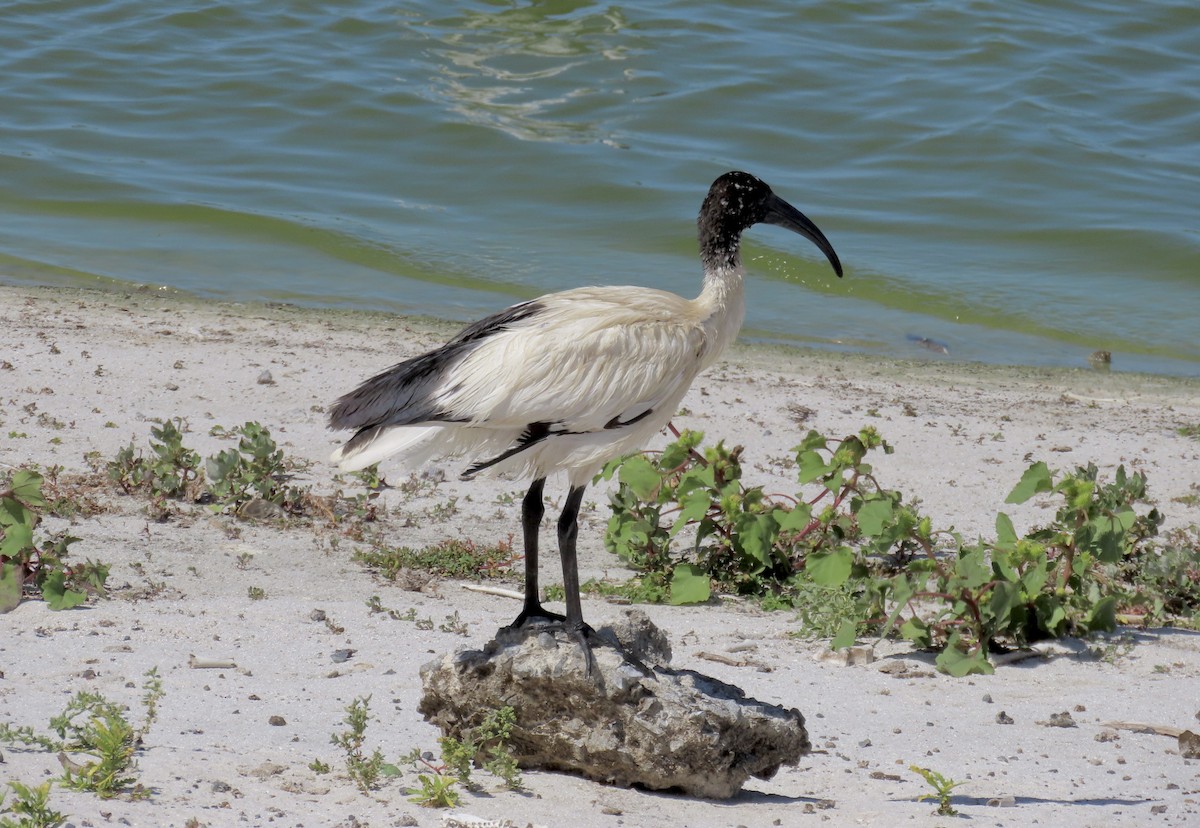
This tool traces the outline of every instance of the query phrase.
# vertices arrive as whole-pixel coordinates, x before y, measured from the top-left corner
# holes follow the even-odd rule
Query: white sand
[[[102,514],[73,521],[74,555],[111,562],[111,599],[59,614],[32,600],[0,620],[0,718],[41,728],[81,688],[130,705],[139,721],[142,675],[157,666],[167,692],[139,759],[139,780],[154,792],[144,801],[105,800],[56,788],[51,801],[77,824],[345,826],[442,825],[443,814],[410,804],[403,793],[412,773],[365,797],[347,779],[331,738],[352,698],[372,696],[368,742],[394,759],[416,747],[436,751],[437,732],[418,715],[419,666],[449,648],[482,643],[520,608],[513,600],[474,593],[451,581],[424,595],[376,580],[351,560],[352,540],[332,548],[327,533],[244,522],[189,506],[166,524],[148,519],[143,500],[109,495]],[[461,812],[546,826],[950,825],[914,797],[929,790],[906,766],[918,762],[964,782],[953,800],[972,825],[1200,825],[1200,763],[1180,758],[1170,737],[1122,732],[1116,741],[1097,741],[1103,720],[1136,720],[1194,730],[1200,705],[1200,635],[1183,631],[1126,629],[1123,643],[1063,641],[1055,656],[999,668],[995,676],[955,679],[929,672],[930,657],[886,641],[871,665],[848,667],[815,660],[825,646],[787,636],[799,626],[789,613],[768,614],[729,601],[718,606],[645,608],[675,643],[675,663],[739,685],[755,697],[802,710],[818,752],[726,803],[609,787],[561,774],[527,773],[528,792],[467,793]],[[267,426],[289,455],[315,463],[302,483],[328,493],[336,488],[325,460],[338,438],[324,429],[323,406],[365,377],[440,340],[449,329],[392,318],[181,302],[139,293],[129,296],[0,288],[0,469],[32,463],[83,472],[88,451],[110,460],[129,440],[147,446],[151,418],[182,416],[191,428],[186,442],[206,456],[228,446],[208,429],[256,420]],[[747,472],[779,492],[795,491],[774,463],[812,426],[834,436],[875,424],[898,450],[875,464],[883,483],[919,497],[936,524],[988,535],[1004,498],[1032,458],[1062,469],[1093,462],[1110,474],[1119,463],[1148,473],[1152,493],[1175,526],[1199,521],[1200,511],[1172,499],[1195,491],[1200,443],[1176,434],[1179,425],[1200,423],[1200,382],[1152,377],[1005,369],[744,349],[698,381],[676,422],[746,446]],[[385,492],[388,538],[414,547],[457,536],[490,543],[517,532],[520,482],[457,482],[450,466],[447,481],[428,493]],[[582,577],[623,573],[602,546],[606,495],[595,490],[581,528]],[[0,781],[36,782],[60,772],[55,756],[1,747]],[[436,622],[433,631],[367,611],[370,597]],[[1045,503],[1007,510],[1021,529],[1048,516]],[[737,648],[737,657],[772,668],[726,666],[697,656]],[[620,609],[585,596],[584,616],[597,625]],[[435,628],[455,611],[469,626],[467,639]],[[1036,722],[1070,710],[1079,727],[1051,729]],[[236,662],[230,669],[189,668],[192,656]],[[317,757],[335,766],[328,776],[307,769]],[[542,580],[558,580],[551,546]],[[444,520],[433,509],[453,500],[458,511]],[[339,647],[356,651],[343,665],[329,658]],[[794,405],[814,412],[802,426],[794,421]],[[919,677],[883,673],[899,662]],[[310,620],[312,610],[324,609],[333,625]],[[247,597],[252,585],[266,590],[263,601]],[[1003,709],[1016,723],[995,723]],[[267,369],[275,384],[256,382]]]

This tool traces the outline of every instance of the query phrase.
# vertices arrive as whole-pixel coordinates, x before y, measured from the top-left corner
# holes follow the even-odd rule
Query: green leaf
[[[1054,637],[1061,636],[1065,631],[1065,626],[1067,618],[1066,611],[1061,600],[1049,594],[1042,593],[1035,599],[1034,603],[1037,620],[1040,628]]]
[[[1045,462],[1040,461],[1031,465],[1022,476],[1021,480],[1008,496],[1004,502],[1018,504],[1025,502],[1038,493],[1051,491],[1053,487],[1051,475]]]
[[[31,527],[37,524],[37,514],[25,508],[23,504],[14,497],[2,497],[0,501],[0,527],[16,525],[27,525]]]
[[[857,627],[856,623],[852,620],[847,619],[842,622],[837,633],[831,641],[830,648],[834,650],[850,647],[854,645],[856,639]]]
[[[711,504],[707,491],[697,490],[679,498],[681,509],[670,532],[670,536],[673,537],[688,524],[700,520],[705,517]]]
[[[814,451],[818,449],[825,449],[827,446],[827,439],[819,432],[811,428],[801,443],[793,449],[797,454],[808,451]]]
[[[832,466],[827,465],[821,455],[814,451],[803,451],[797,456],[798,472],[798,482],[802,485],[812,482],[830,471]]]
[[[800,531],[806,528],[812,519],[812,510],[809,504],[801,502],[791,509],[777,508],[772,513],[777,524],[780,532]]]
[[[629,455],[617,458],[607,462],[599,473],[593,479],[592,483],[597,483],[602,480],[605,481],[611,480],[612,477],[629,457]]]
[[[643,455],[637,455],[628,459],[621,468],[619,474],[619,479],[622,484],[628,485],[639,498],[646,501],[653,500],[661,484],[662,480],[658,471],[650,461]]]
[[[1104,563],[1120,563],[1125,554],[1127,533],[1136,521],[1136,515],[1131,508],[1127,507],[1111,515],[1107,514],[1098,516],[1089,524],[1088,544],[1081,544],[1094,554]]]
[[[992,552],[991,559],[994,576],[998,579],[1016,583],[1020,583],[1021,575],[1013,562],[1014,556],[1011,550],[1007,550],[996,547]]]
[[[919,647],[925,647],[929,646],[932,640],[928,625],[919,618],[914,616],[906,621],[900,626],[899,631],[901,637]]]
[[[994,668],[987,659],[982,650],[977,650],[971,653],[965,653],[949,642],[945,649],[937,656],[935,663],[938,669],[954,677],[961,677],[974,674],[990,675],[994,673]]]
[[[703,603],[709,600],[711,593],[711,586],[709,576],[703,569],[696,565],[683,563],[676,565],[672,575],[670,589],[670,604],[677,605]]]
[[[736,541],[741,550],[765,569],[772,565],[774,543],[778,533],[778,528],[771,514],[761,514],[743,513],[737,520],[735,526]]]
[[[850,548],[844,547],[830,552],[813,552],[807,556],[805,566],[808,573],[814,582],[822,586],[838,586],[846,582],[852,570],[853,558],[853,552]]]
[[[883,530],[885,525],[893,518],[894,509],[891,500],[885,499],[878,499],[866,502],[861,506],[856,515],[860,529],[864,534],[872,536],[880,534]]]
[[[11,488],[15,496],[29,506],[34,507],[44,507],[46,503],[41,491],[43,480],[42,476],[34,472],[26,470],[18,470],[12,476]]]
[[[0,562],[0,614],[7,613],[16,607],[20,603],[22,595],[21,568],[12,563]]]
[[[4,536],[0,543],[0,557],[9,558],[19,558],[23,557],[22,553],[33,546],[32,528],[22,523],[9,526],[5,531]]]
[[[50,572],[43,581],[41,586],[43,598],[52,610],[59,610],[70,609],[84,603],[87,597],[85,594],[68,589],[65,583],[65,574],[60,570]]]
[[[963,580],[963,586],[970,588],[977,588],[987,583],[992,579],[993,571],[987,560],[984,548],[976,548],[960,552],[960,556],[955,563],[954,574]]]
[[[995,525],[997,536],[997,547],[1004,549],[1010,549],[1015,547],[1018,537],[1011,519],[1007,514],[1002,512],[997,514]]]
[[[1116,629],[1117,623],[1116,615],[1118,600],[1117,596],[1110,595],[1103,598],[1093,606],[1086,619],[1087,628],[1090,632],[1099,631],[1111,632]]]
[[[1020,603],[1020,591],[1017,584],[1005,581],[994,583],[987,602],[987,609],[993,620],[993,628],[999,630],[1007,626],[1013,607]]]
[[[659,464],[662,469],[667,470],[676,468],[682,465],[689,459],[691,450],[695,449],[703,439],[703,432],[684,430],[679,438],[665,447],[659,459]]]

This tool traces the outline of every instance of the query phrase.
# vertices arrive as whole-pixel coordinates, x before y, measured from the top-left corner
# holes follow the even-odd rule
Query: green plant
[[[150,727],[157,718],[159,701],[166,695],[156,667],[152,667],[144,674],[146,679],[143,685],[144,693],[142,699],[145,715],[145,721],[138,733],[139,740],[144,738]]]
[[[52,782],[47,781],[36,787],[28,786],[15,780],[7,783],[17,797],[11,805],[5,805],[6,797],[0,791],[0,809],[21,819],[15,820],[0,816],[0,828],[57,828],[65,824],[67,818],[61,813],[51,809],[49,805],[49,796]]]
[[[460,795],[454,785],[472,786],[472,772],[475,767],[482,767],[494,776],[502,780],[509,790],[519,790],[523,786],[519,768],[511,750],[512,732],[516,722],[516,711],[509,705],[488,713],[478,726],[466,729],[459,738],[446,735],[438,739],[441,752],[441,764],[435,764],[428,753],[424,755],[418,750],[412,751],[408,758],[419,770],[428,771],[417,776],[421,787],[409,789],[410,801],[429,807],[453,807],[459,805]]]
[[[388,608],[382,605],[379,596],[373,595],[367,599],[366,604],[369,610],[373,614],[387,614],[391,619],[401,621],[416,621],[417,615],[416,607],[410,607],[406,612],[402,613],[395,609]]]
[[[224,450],[206,460],[207,474],[211,481],[209,491],[219,502],[230,505],[239,505],[257,497],[295,511],[299,510],[303,493],[300,489],[285,485],[293,466],[285,461],[283,451],[277,447],[268,429],[256,422],[248,422],[228,432],[239,437],[237,448]]]
[[[456,781],[453,776],[437,773],[418,774],[419,789],[413,788],[408,789],[409,801],[423,806],[436,808],[449,807],[457,807],[461,802],[461,795],[455,787]]]
[[[1118,468],[1112,481],[1102,482],[1093,464],[1061,475],[1039,462],[1031,465],[1008,497],[1011,504],[1045,493],[1060,499],[1053,522],[1019,535],[1007,514],[996,516],[997,539],[966,542],[955,532],[935,529],[900,492],[882,488],[866,458],[872,450],[891,450],[873,428],[834,443],[813,431],[793,450],[798,483],[816,490],[794,496],[770,495],[742,481],[741,449],[726,449],[722,443],[700,450],[701,434],[684,432],[658,455],[637,455],[608,464],[602,475],[618,479],[605,543],[675,604],[707,600],[710,587],[759,597],[766,607],[797,607],[806,632],[833,637],[831,647],[844,647],[869,630],[886,636],[894,631],[917,646],[938,648],[937,667],[955,676],[992,671],[988,652],[1044,638],[1114,629],[1119,608],[1139,604],[1181,614],[1198,612],[1193,574],[1200,571],[1197,542],[1175,542],[1170,553],[1151,544],[1162,518],[1155,509],[1139,513],[1135,507],[1146,498],[1146,478]],[[686,527],[694,527],[695,540],[681,552],[672,547]],[[1160,567],[1140,567],[1152,553]],[[1163,573],[1154,581],[1138,572]]]
[[[93,792],[105,799],[124,793],[132,793],[136,796],[149,794],[133,787],[136,778],[128,774],[134,770],[135,732],[119,711],[105,704],[95,706],[96,710],[88,709],[88,720],[73,726],[74,738],[66,743],[71,751],[94,757],[82,765],[69,760],[64,762],[64,784],[74,789]]]
[[[332,735],[331,742],[345,751],[347,772],[351,779],[362,792],[368,792],[376,787],[380,777],[397,775],[400,769],[386,761],[378,748],[369,754],[365,753],[366,728],[370,718],[369,708],[370,696],[355,698],[347,708],[344,722],[348,728],[345,732]]]
[[[1019,536],[1007,514],[997,514],[997,540],[964,545],[959,538],[957,552],[946,560],[930,554],[913,572],[929,572],[931,585],[912,575],[892,583],[896,608],[884,628],[886,633],[906,609],[909,617],[900,627],[901,635],[921,647],[943,642],[938,667],[954,675],[993,671],[986,654],[1000,640],[1019,646],[1038,639],[1115,629],[1118,607],[1130,597],[1128,585],[1114,576],[1119,564],[1136,554],[1157,531],[1161,518],[1156,509],[1139,516],[1132,506],[1145,498],[1145,478],[1118,468],[1113,482],[1101,484],[1096,466],[1081,467],[1058,478],[1040,461],[1028,468],[1005,502],[1022,503],[1041,493],[1057,494],[1063,500],[1052,523]],[[921,616],[922,602],[932,599],[941,603],[931,618]]]
[[[483,765],[484,769],[502,780],[510,790],[519,790],[522,786],[522,780],[519,768],[511,750],[512,732],[516,722],[516,711],[510,706],[505,706],[489,713],[476,731],[475,736],[485,755]]]
[[[146,487],[153,496],[177,499],[196,496],[200,485],[200,456],[183,445],[183,421],[177,418],[162,421],[161,425],[151,427],[151,458],[145,458],[131,444],[118,452],[117,457],[108,464],[108,476],[129,493],[140,487]]]
[[[1132,612],[1161,623],[1175,622],[1181,619],[1192,628],[1200,628],[1200,541],[1193,526],[1192,530],[1176,529],[1167,534],[1162,544],[1146,544],[1138,548],[1138,554],[1127,557],[1120,566],[1116,576],[1130,582],[1134,594],[1129,602]]]
[[[151,455],[147,458],[132,444],[120,450],[115,459],[107,464],[108,476],[127,493],[145,489],[153,498],[198,500],[235,508],[257,498],[276,504],[291,512],[301,512],[307,491],[286,484],[298,464],[285,458],[272,438],[268,429],[255,421],[230,429],[215,426],[211,432],[216,436],[238,439],[237,446],[217,453],[204,462],[205,474],[201,472],[201,459],[197,453],[183,445],[183,420],[176,418],[151,428]]]
[[[856,552],[850,545],[864,534],[861,524],[878,528],[881,513],[891,513],[897,526],[871,536],[864,552],[906,554],[912,545],[902,531],[928,534],[930,530],[911,508],[902,505],[899,493],[882,490],[864,459],[869,450],[892,451],[872,427],[831,447],[825,437],[812,430],[793,451],[800,485],[815,485],[816,493],[808,497],[766,494],[761,486],[744,485],[740,446],[730,450],[721,442],[701,450],[702,432],[684,431],[658,455],[636,455],[610,462],[600,475],[607,480],[616,474],[620,486],[610,497],[612,512],[605,538],[606,546],[667,593],[672,604],[696,603],[708,600],[713,583],[721,590],[750,595],[789,592],[791,579],[803,568],[819,583],[839,583],[849,576]],[[675,552],[671,545],[688,526],[696,529],[690,552]]]
[[[659,579],[638,576],[622,581],[590,579],[581,584],[581,593],[606,597],[615,597],[642,603],[665,603],[669,596],[669,588],[663,585]],[[545,600],[562,602],[565,598],[565,593],[561,584],[553,583],[543,589]]]
[[[466,636],[468,633],[468,626],[466,622],[461,619],[458,612],[454,611],[451,615],[447,615],[443,623],[438,625],[438,629],[443,632]]]
[[[379,470],[379,464],[375,463],[362,469],[350,472],[350,477],[356,480],[367,489],[373,491],[378,491],[388,487],[388,484]]]
[[[938,805],[937,814],[943,816],[954,816],[959,813],[953,808],[951,800],[951,790],[966,783],[952,780],[935,771],[915,765],[908,766],[910,770],[920,775],[934,789],[934,793],[928,793],[918,796],[917,801],[923,801],[927,799],[937,799]]]
[[[41,519],[40,511],[48,507],[42,490],[43,476],[28,470],[15,470],[0,491],[0,612],[10,609],[18,603],[26,588],[41,594],[52,610],[67,609],[85,602],[89,593],[103,594],[109,569],[107,565],[89,560],[82,564],[70,565],[66,563],[69,546],[79,540],[64,532],[40,538],[34,536]]]
[[[143,704],[146,712],[146,720],[140,729],[135,729],[125,717],[123,708],[90,691],[79,691],[68,702],[62,713],[51,718],[49,725],[58,738],[37,734],[31,727],[0,724],[0,741],[59,753],[64,769],[63,784],[74,789],[93,792],[104,798],[125,795],[140,797],[149,795],[136,782],[132,774],[135,769],[134,754],[157,715],[157,705],[165,693],[155,667],[145,673]],[[77,762],[73,757],[82,757],[85,761]]]
[[[511,538],[490,546],[480,545],[470,540],[448,539],[432,546],[416,550],[407,547],[395,548],[375,548],[354,552],[354,559],[371,568],[379,569],[381,574],[390,580],[395,580],[402,571],[409,569],[423,570],[448,577],[497,577],[508,570],[516,559],[513,553]]]

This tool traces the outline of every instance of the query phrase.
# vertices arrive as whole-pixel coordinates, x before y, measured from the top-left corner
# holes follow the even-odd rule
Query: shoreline
[[[1133,353],[1135,360],[1154,358],[1178,369],[1172,372],[1121,370],[1122,354],[1114,352],[1115,369],[1091,367],[1086,354],[1081,351],[1075,364],[1030,364],[978,361],[926,352],[915,344],[911,355],[882,354],[846,345],[839,341],[828,341],[822,346],[760,338],[746,339],[748,331],[744,329],[733,346],[733,350],[775,352],[805,358],[943,368],[971,373],[1006,372],[1052,376],[1079,373],[1086,375],[1153,378],[1200,383],[1200,365],[1178,357]],[[402,320],[413,328],[451,336],[474,319],[456,321],[434,316],[379,310],[312,305],[264,299],[249,301],[203,297],[183,289],[166,286],[112,284],[108,286],[63,286],[0,281],[0,296],[4,292],[90,297],[119,302],[122,296],[141,302],[152,300],[193,308],[244,308],[245,312],[288,311],[307,316],[352,319]],[[521,301],[521,297],[498,294],[494,310],[500,310],[507,303]],[[912,343],[917,337],[911,333],[905,338]],[[1059,342],[1062,347],[1076,347],[1067,342]],[[536,294],[530,293],[523,298],[534,298]]]
[[[406,801],[413,774],[364,797],[342,773],[343,758],[329,742],[353,698],[372,696],[368,743],[393,760],[414,748],[436,751],[436,731],[416,713],[420,665],[457,646],[479,647],[520,608],[509,599],[467,591],[456,580],[436,580],[417,593],[376,578],[350,559],[357,542],[298,525],[245,522],[185,504],[170,521],[154,521],[141,501],[108,490],[96,515],[45,521],[81,538],[71,556],[109,562],[111,598],[56,614],[32,600],[0,618],[0,717],[42,731],[72,693],[85,688],[127,705],[140,723],[141,676],[157,666],[166,692],[137,762],[149,799],[104,801],[55,786],[50,803],[77,822],[126,818],[133,826],[233,825],[346,826],[360,824],[441,826],[442,815]],[[945,824],[914,798],[930,789],[907,765],[917,763],[966,782],[952,800],[977,825],[1186,825],[1200,814],[1200,762],[1180,758],[1171,739],[1129,732],[1101,742],[1102,721],[1125,720],[1195,728],[1200,635],[1184,631],[1124,629],[1109,639],[1057,641],[1047,656],[964,680],[930,672],[931,657],[891,641],[878,644],[875,663],[848,667],[821,659],[826,642],[797,639],[793,615],[726,600],[698,607],[642,606],[675,646],[674,665],[706,672],[764,701],[800,708],[818,751],[726,802],[607,787],[562,774],[527,773],[528,793],[466,794],[461,812],[517,824],[562,825],[565,812],[580,827],[799,824],[828,817],[832,824]],[[921,499],[923,513],[968,535],[993,535],[996,511],[1005,510],[1021,528],[1045,518],[1045,505],[1005,506],[1002,501],[1032,459],[1060,468],[1095,463],[1108,476],[1119,465],[1144,472],[1170,527],[1200,522],[1195,496],[1200,443],[1177,432],[1200,423],[1200,380],[1165,376],[885,359],[741,345],[695,382],[675,423],[745,447],[746,473],[781,491],[795,491],[791,472],[779,460],[812,427],[834,437],[874,424],[897,451],[874,462],[882,484]],[[456,324],[363,312],[183,301],[146,291],[120,295],[67,288],[0,288],[0,470],[31,463],[83,472],[89,452],[103,463],[132,441],[145,450],[153,418],[182,416],[187,444],[205,457],[229,446],[211,429],[261,421],[287,454],[312,464],[295,482],[325,493],[337,486],[326,458],[340,437],[324,429],[324,406],[361,379],[456,332]],[[492,543],[519,532],[513,497],[523,484],[500,480],[459,481],[451,464],[421,488],[383,492],[383,538],[415,549],[453,536]],[[624,567],[600,542],[608,513],[603,486],[586,494],[579,547],[581,578],[623,575]],[[61,772],[53,755],[1,747],[0,779],[36,783]],[[375,594],[384,606],[433,619],[430,630],[370,610],[365,603]],[[622,607],[585,595],[584,615],[595,624],[614,619]],[[235,661],[236,668],[206,670],[189,666],[189,657]],[[1078,728],[1050,728],[1037,723],[1072,709]],[[707,661],[700,652],[738,653],[744,667]],[[547,519],[552,522],[562,481],[550,481]],[[455,613],[467,637],[437,629]],[[551,554],[542,581],[560,582]],[[318,758],[335,772],[318,775],[307,766]],[[338,649],[355,650],[348,663],[331,661]],[[384,464],[394,486],[408,473]],[[1016,723],[996,724],[1001,710]]]

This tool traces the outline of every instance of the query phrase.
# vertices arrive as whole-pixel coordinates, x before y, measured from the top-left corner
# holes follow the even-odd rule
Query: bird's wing
[[[596,288],[564,292],[537,300],[538,310],[489,334],[447,372],[434,397],[448,419],[487,428],[521,428],[539,423],[557,432],[583,433],[616,428],[642,420],[667,402],[674,405],[701,367],[707,341],[703,330],[691,316],[691,303],[666,292],[636,288]]]
[[[397,364],[370,378],[336,401],[330,410],[329,423],[332,429],[376,429],[394,426],[444,421],[454,419],[438,408],[437,398],[445,383],[465,356],[485,343],[491,337],[537,312],[540,306],[534,301],[520,303],[476,322],[441,347]]]

